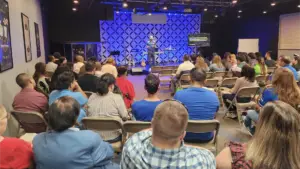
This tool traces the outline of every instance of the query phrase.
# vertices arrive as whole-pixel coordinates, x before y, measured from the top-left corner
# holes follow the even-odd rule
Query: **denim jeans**
[[[249,110],[248,109],[246,118],[244,122],[245,126],[249,129],[252,134],[254,134],[255,130],[255,127],[252,126],[252,121],[257,122],[259,117],[258,113],[254,110]]]

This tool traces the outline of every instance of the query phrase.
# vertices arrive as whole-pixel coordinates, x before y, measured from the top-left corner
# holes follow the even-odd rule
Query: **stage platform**
[[[151,71],[151,67],[156,66],[168,67],[169,66],[177,66],[181,63],[165,63],[163,64],[152,65],[147,65],[144,67],[139,64],[137,64],[134,66],[128,66],[128,70],[132,75],[139,74],[149,74]]]

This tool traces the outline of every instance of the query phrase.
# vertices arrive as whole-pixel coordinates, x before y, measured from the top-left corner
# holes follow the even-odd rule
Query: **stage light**
[[[299,8],[300,8],[300,5],[296,6]]]
[[[276,4],[276,2],[272,2],[271,5],[271,6],[275,6]]]
[[[204,11],[207,11],[209,9],[205,8],[204,7]]]
[[[116,13],[119,14],[119,11],[117,9]]]
[[[164,5],[163,10],[167,10],[168,9],[166,5],[165,7]]]
[[[78,4],[80,2],[78,0],[74,0],[73,2],[74,4]]]
[[[237,12],[242,13],[242,10],[240,10]]]
[[[77,10],[75,7],[71,9],[74,11],[78,11]]]
[[[237,2],[237,0],[233,0],[232,3],[232,4],[236,4]]]
[[[127,1],[123,2],[122,6],[124,7],[122,8],[127,8],[128,7],[128,3],[126,2]]]
[[[148,13],[149,16],[153,15],[151,14],[153,13]]]
[[[218,18],[218,15],[215,15],[215,18]]]
[[[267,12],[268,11],[263,11],[263,14],[266,14]]]

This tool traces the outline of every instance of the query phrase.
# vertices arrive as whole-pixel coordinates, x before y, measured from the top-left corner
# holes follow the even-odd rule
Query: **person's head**
[[[293,65],[299,65],[300,63],[300,57],[298,56],[294,56],[294,58],[292,62]]]
[[[160,84],[160,80],[157,76],[153,74],[149,74],[145,79],[145,85],[144,87],[148,94],[156,94],[158,92]]]
[[[224,67],[222,63],[221,58],[219,55],[214,55],[212,61],[213,64],[215,64],[220,68]]]
[[[272,87],[274,88],[275,92],[278,96],[279,100],[286,102],[295,107],[300,104],[300,90],[293,74],[289,69],[285,68],[277,68],[274,73],[273,77],[272,78]]]
[[[71,71],[66,71],[62,72],[62,73],[58,75],[56,83],[56,90],[67,90],[65,89],[73,90],[73,89],[75,86],[74,81],[75,83],[75,78],[73,72]]]
[[[55,62],[56,60],[56,59],[53,55],[49,55],[48,57],[48,61],[51,62]]]
[[[118,72],[118,76],[120,77],[123,76],[127,76],[127,67],[123,66],[121,66],[117,68]]]
[[[183,58],[184,61],[189,61],[190,59],[189,55],[185,54]]]
[[[10,115],[6,110],[3,105],[0,105],[0,135],[1,137],[6,130],[7,126],[7,122],[10,116]]]
[[[247,55],[253,60],[256,60],[257,58],[255,54],[255,53],[252,52]]]
[[[254,82],[255,80],[255,72],[254,68],[253,68],[248,65],[244,65],[242,68],[241,72],[241,76],[247,78],[245,79],[251,82]]]
[[[230,57],[231,62],[232,60],[236,60],[236,55],[235,54],[231,54]]]
[[[35,88],[36,84],[33,78],[29,76],[29,75],[25,73],[20,73],[22,74],[17,75],[16,80],[16,82],[22,89],[27,88]]]
[[[88,61],[85,65],[85,67],[86,73],[90,73],[94,74],[96,70],[96,66],[95,62]]]
[[[186,108],[180,103],[174,100],[168,100],[170,101],[165,101],[158,105],[155,110],[153,118],[151,123],[152,125],[152,129],[153,133],[152,137],[156,142],[160,142],[163,144],[175,145],[182,141],[185,135],[185,131],[187,126],[188,120],[188,112]]]
[[[54,51],[53,56],[58,59],[59,57],[60,59],[61,55],[59,52],[55,52]]]
[[[108,64],[109,64],[113,65],[115,62],[113,58],[111,57],[109,57],[106,62]]]
[[[96,62],[95,64],[96,68],[96,71],[101,71],[102,66],[100,62]]]
[[[245,57],[243,55],[239,55],[238,57],[237,55],[236,61],[237,59],[237,64],[239,64],[243,62],[245,62]]]
[[[35,64],[35,72],[33,76],[34,79],[36,83],[37,83],[40,77],[46,74],[46,64],[42,62],[39,62]]]
[[[271,51],[267,51],[265,54],[265,58],[268,60],[272,59],[272,58],[271,55],[272,57],[272,52]]]
[[[259,52],[255,52],[256,57],[263,57],[263,55]]]
[[[280,56],[278,59],[278,65],[282,67],[290,64],[291,63],[291,59],[290,56]]]
[[[253,164],[253,168],[266,169],[300,169],[300,162],[299,158],[300,150],[300,131],[299,133],[300,125],[300,115],[293,107],[286,103],[281,101],[276,101],[267,103],[262,109],[259,114],[259,119],[254,136],[247,146],[246,159],[251,160]]]
[[[197,58],[198,58],[196,54],[192,54],[194,55],[191,55],[191,60],[195,65]]]
[[[90,57],[86,60],[88,61],[97,62],[97,58],[95,57]]]
[[[192,83],[193,84],[204,85],[206,81],[206,72],[202,69],[193,68],[190,72],[190,76]]]
[[[66,130],[69,128],[74,126],[76,122],[78,116],[80,112],[80,105],[74,98],[67,96],[63,96],[58,99],[50,105],[48,112],[48,122],[50,129],[55,131],[57,132],[61,132]]]
[[[79,63],[78,62],[84,63],[82,62],[84,62],[84,58],[80,55],[76,55],[75,58],[75,62]]]
[[[225,52],[224,55],[224,59],[228,62],[230,62],[231,58],[231,53],[229,52]]]
[[[102,96],[108,94],[108,93],[113,91],[114,89],[115,84],[116,80],[114,76],[113,75],[109,73],[107,73],[103,74],[100,78],[98,78],[96,85],[96,89],[98,94]]]
[[[195,66],[197,68],[207,69],[208,67],[208,66],[205,61],[202,57],[197,57],[196,63]]]
[[[62,66],[66,65],[67,61],[66,57],[62,56],[61,57],[60,56],[56,62],[58,65],[58,66]]]

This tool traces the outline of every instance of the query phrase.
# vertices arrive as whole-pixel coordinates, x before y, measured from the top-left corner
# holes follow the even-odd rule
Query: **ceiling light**
[[[241,16],[237,16],[237,18],[241,18]]]
[[[78,0],[74,0],[73,3],[78,4],[80,2]]]
[[[242,10],[240,10],[237,12],[242,13]]]
[[[153,15],[151,14],[153,13],[148,13],[149,16]]]
[[[215,18],[218,18],[218,15],[215,15]]]
[[[300,8],[300,5],[296,6],[299,8]]]
[[[207,11],[209,9],[205,8],[204,7],[204,11]]]
[[[271,6],[275,6],[276,4],[276,2],[272,2],[271,5]]]
[[[117,10],[116,13],[119,14],[119,10]]]
[[[168,9],[166,5],[165,7],[164,5],[163,10],[167,10]]]
[[[235,4],[237,3],[237,0],[233,0],[232,3]]]
[[[77,10],[75,7],[71,9],[74,11],[78,11]]]
[[[268,11],[263,11],[263,14],[266,14],[267,12]]]
[[[125,8],[129,7],[128,6],[128,4],[125,0],[125,2],[123,2],[122,6]]]

